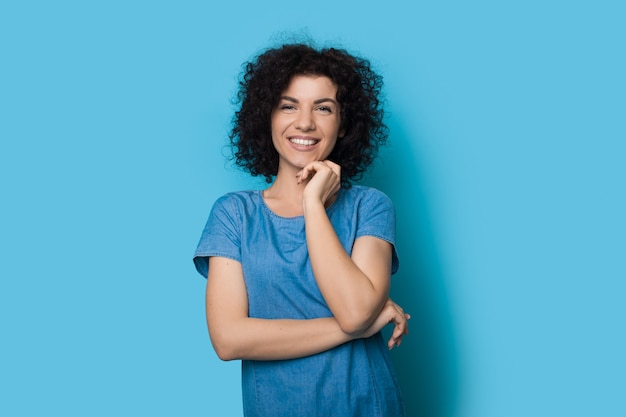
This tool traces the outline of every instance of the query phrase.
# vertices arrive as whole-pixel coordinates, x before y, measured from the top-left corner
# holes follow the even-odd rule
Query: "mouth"
[[[320,142],[320,140],[311,138],[306,138],[292,137],[288,140],[292,143],[296,145],[303,146],[312,146]]]

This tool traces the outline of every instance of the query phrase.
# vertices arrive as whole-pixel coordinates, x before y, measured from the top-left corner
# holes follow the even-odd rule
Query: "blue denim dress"
[[[194,263],[199,273],[206,277],[208,272],[208,256],[226,257],[241,262],[248,295],[250,317],[272,319],[308,319],[332,316],[312,273],[305,237],[305,225],[303,216],[288,218],[277,216],[265,205],[261,191],[245,191],[225,195],[215,203],[203,232],[194,257]],[[330,417],[392,417],[404,415],[402,399],[385,341],[379,333],[367,339],[357,339],[321,353],[298,359],[274,361],[242,360],[242,380],[244,415],[248,417]],[[353,243],[360,236],[373,236],[395,244],[395,217],[393,205],[386,195],[375,189],[362,186],[354,186],[348,189],[341,189],[336,200],[326,211],[344,249],[351,255]],[[392,274],[399,268],[395,245],[393,251]]]

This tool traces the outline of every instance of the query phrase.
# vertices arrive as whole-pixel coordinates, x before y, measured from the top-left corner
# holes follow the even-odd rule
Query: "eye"
[[[288,111],[292,111],[296,109],[296,108],[294,105],[290,104],[283,104],[279,106],[280,111],[281,110]]]
[[[320,111],[326,113],[332,113],[332,108],[329,106],[321,106],[317,108],[319,112]]]

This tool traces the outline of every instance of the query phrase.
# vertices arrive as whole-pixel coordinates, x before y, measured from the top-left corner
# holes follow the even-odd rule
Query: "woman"
[[[390,276],[399,266],[394,244],[395,217],[391,201],[382,193],[372,188],[351,185],[371,163],[379,146],[388,137],[378,96],[383,81],[365,60],[333,48],[320,50],[297,43],[268,50],[246,65],[238,95],[240,107],[234,118],[231,139],[237,163],[253,175],[263,175],[271,185],[263,191],[248,191],[226,194],[215,203],[193,259],[198,271],[207,278],[206,311],[211,342],[222,360],[242,359],[243,406],[245,416],[404,416],[402,401],[388,352],[408,333],[407,314],[389,298]],[[387,344],[382,338],[380,331],[389,322],[395,327]]]

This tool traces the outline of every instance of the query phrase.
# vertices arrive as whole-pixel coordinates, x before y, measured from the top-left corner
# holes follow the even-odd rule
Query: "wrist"
[[[302,206],[303,204],[303,210],[305,215],[309,212],[319,210],[325,210],[324,202],[319,197],[303,195]]]

